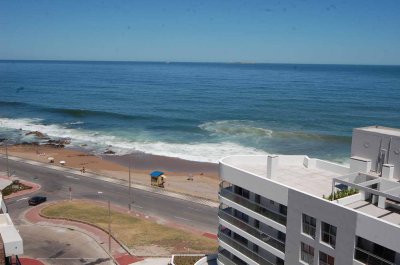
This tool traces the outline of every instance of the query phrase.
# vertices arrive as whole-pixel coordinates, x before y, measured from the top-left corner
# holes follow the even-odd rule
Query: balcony
[[[393,262],[388,261],[382,258],[364,250],[360,248],[356,247],[355,255],[355,259],[365,264],[370,265],[395,265],[395,263]]]
[[[246,245],[242,244],[235,240],[234,240],[227,235],[220,231],[219,231],[218,235],[218,239],[227,244],[245,256],[251,259],[255,262],[259,264],[272,265],[276,265],[267,260],[262,257],[257,253],[249,249]]]
[[[239,228],[245,232],[253,236],[267,244],[275,248],[284,253],[285,251],[285,243],[251,226],[245,222],[221,209],[220,209],[218,213],[218,216],[222,219],[230,223]]]
[[[226,250],[224,250],[218,253],[218,260],[224,264],[225,265],[246,265],[246,263],[242,261],[236,259],[233,260],[228,257],[229,254],[228,254]]]
[[[220,196],[227,199],[239,204],[244,207],[249,209],[250,210],[262,215],[276,222],[285,226],[286,226],[286,216],[280,213],[270,210],[259,204],[241,196],[236,194],[232,191],[230,187],[226,188],[224,188],[220,190]]]

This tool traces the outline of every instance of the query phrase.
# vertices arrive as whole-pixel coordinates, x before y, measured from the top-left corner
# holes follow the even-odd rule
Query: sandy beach
[[[146,185],[150,185],[150,180],[149,173],[155,170],[163,171],[167,177],[165,188],[167,190],[205,198],[217,201],[217,197],[219,180],[217,164],[189,161],[175,158],[159,156],[140,153],[121,156],[115,155],[94,155],[83,151],[70,148],[61,148],[50,145],[41,145],[20,144],[7,147],[9,155],[42,162],[49,163],[48,157],[53,157],[56,165],[61,161],[66,161],[65,166],[79,170],[85,167],[86,172],[90,172],[111,177],[125,180],[129,180],[129,166],[131,169],[131,177],[132,183]],[[0,152],[5,155],[5,148],[1,145]],[[189,175],[193,175],[193,180],[188,180]]]

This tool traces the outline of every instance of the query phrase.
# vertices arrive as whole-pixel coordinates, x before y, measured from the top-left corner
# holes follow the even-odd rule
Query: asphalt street
[[[9,160],[10,171],[14,173],[20,179],[41,184],[41,189],[34,194],[47,196],[48,201],[61,200],[69,199],[69,188],[72,188],[72,199],[92,199],[105,201],[110,200],[112,204],[118,205],[124,207],[128,210],[128,206],[130,201],[128,187],[91,178],[86,177],[83,175],[73,174],[43,167]],[[143,213],[149,216],[154,217],[161,221],[172,222],[179,225],[180,224],[205,232],[216,233],[218,225],[217,214],[217,208],[210,207],[192,202],[142,190],[132,188],[133,201],[132,210]],[[6,201],[9,212],[13,220],[16,225],[21,224],[18,218],[22,212],[28,209],[27,196],[20,196]],[[6,160],[0,157],[0,171],[6,172]]]

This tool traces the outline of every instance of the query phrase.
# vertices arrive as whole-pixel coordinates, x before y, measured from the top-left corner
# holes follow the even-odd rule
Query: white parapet
[[[13,224],[9,215],[10,214],[4,213],[6,214],[0,214],[0,232],[4,245],[5,253],[6,257],[23,254],[23,242],[21,237],[16,229]]]

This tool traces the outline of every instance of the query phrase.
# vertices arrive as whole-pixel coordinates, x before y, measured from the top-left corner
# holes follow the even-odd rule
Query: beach
[[[163,171],[167,177],[165,187],[166,190],[208,199],[217,201],[219,180],[218,173],[218,164],[212,163],[189,161],[177,158],[166,157],[141,153],[135,153],[127,155],[95,155],[76,148],[57,147],[53,145],[19,144],[8,146],[8,154],[14,156],[46,163],[50,163],[48,158],[53,156],[55,165],[60,165],[59,161],[65,161],[65,167],[68,167],[80,170],[84,167],[86,172],[88,172],[128,181],[129,179],[129,166],[131,169],[131,179],[132,183],[150,186],[150,173],[155,170]],[[0,146],[0,152],[5,155],[5,146]],[[192,181],[188,176],[192,176]]]

